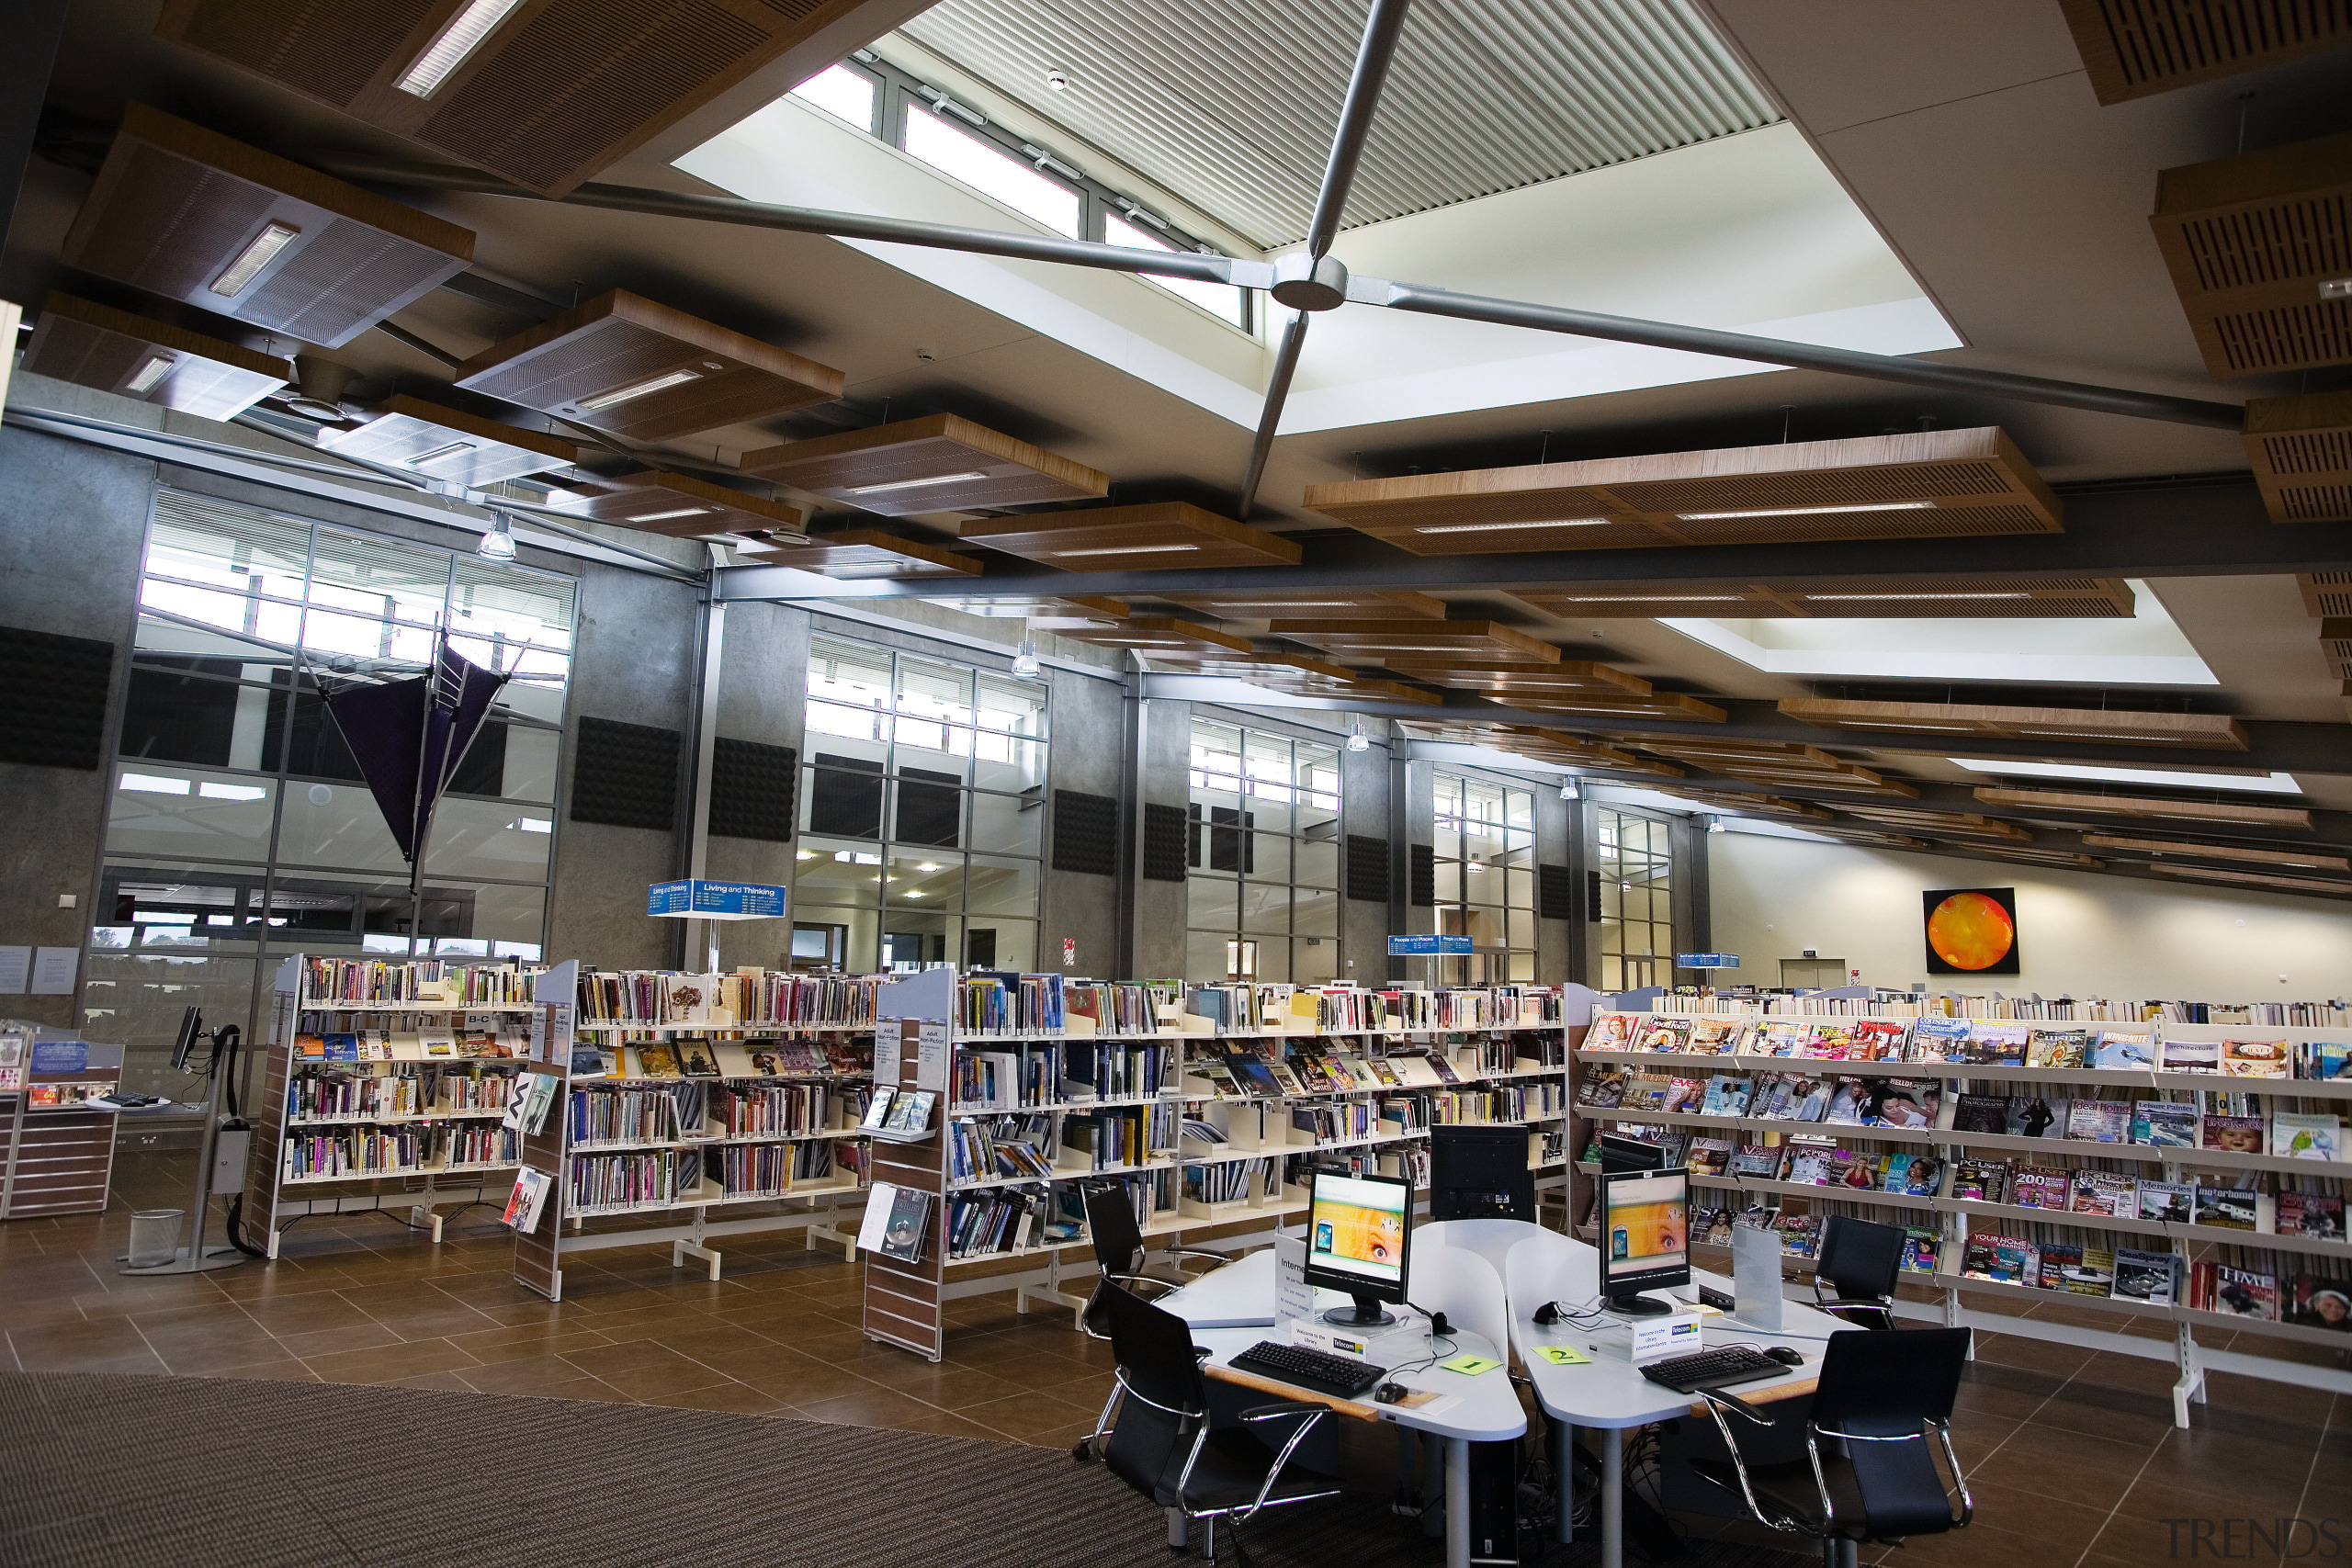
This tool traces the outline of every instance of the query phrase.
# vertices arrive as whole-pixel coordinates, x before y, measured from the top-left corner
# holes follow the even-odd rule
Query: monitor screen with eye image
[[[1605,1172],[1600,1176],[1600,1280],[1609,1312],[1630,1315],[1654,1315],[1672,1311],[1670,1304],[1642,1292],[1687,1285],[1690,1278],[1689,1246],[1689,1171],[1679,1168],[1671,1170]]]
[[[1355,1305],[1325,1313],[1326,1320],[1344,1326],[1374,1327],[1396,1321],[1380,1303],[1406,1302],[1408,1286],[1408,1225],[1412,1208],[1412,1184],[1408,1179],[1317,1172],[1312,1181],[1305,1279],[1307,1285],[1349,1292]]]

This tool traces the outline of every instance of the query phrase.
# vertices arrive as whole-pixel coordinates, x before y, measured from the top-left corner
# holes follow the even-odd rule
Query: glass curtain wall
[[[1336,747],[1194,717],[1191,730],[1187,979],[1252,979],[1317,983],[1340,978],[1339,902],[1340,772]]]
[[[1596,806],[1596,860],[1601,896],[1601,972],[1598,988],[1611,992],[1674,984],[1674,942],[1671,908],[1673,867],[1669,822]]]
[[[876,968],[950,962],[974,968],[1035,969],[1040,890],[1048,688],[957,663],[820,634],[811,638],[793,905],[792,964],[805,970]]]
[[[1478,778],[1439,772],[1433,774],[1433,861],[1439,932],[1471,935],[1476,950],[1468,959],[1445,961],[1449,977],[1471,986],[1536,979],[1534,796],[1532,791]]]
[[[577,585],[570,577],[165,490],[154,499],[127,701],[117,752],[99,897],[92,917],[83,996],[92,1036],[130,1045],[134,1079],[168,1047],[184,1005],[202,1004],[209,1022],[257,1023],[253,1001],[267,990],[266,969],[287,953],[537,959],[542,953]],[[434,818],[421,897],[412,896],[410,872],[320,696],[339,681],[406,678],[424,672],[441,627],[466,659],[511,676]]]

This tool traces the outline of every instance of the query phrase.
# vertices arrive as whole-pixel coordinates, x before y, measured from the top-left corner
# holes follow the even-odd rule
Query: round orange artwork
[[[1998,901],[1973,892],[1954,894],[1939,902],[1927,919],[1928,942],[1939,959],[1954,968],[1966,971],[1984,970],[2000,962],[2013,948],[2016,934],[2012,918]]]

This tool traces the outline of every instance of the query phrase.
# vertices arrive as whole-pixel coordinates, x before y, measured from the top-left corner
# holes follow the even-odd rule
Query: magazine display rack
[[[530,997],[536,971],[515,965],[374,961],[297,954],[283,961],[275,976],[262,1100],[255,1110],[244,1193],[244,1220],[276,1258],[286,1227],[309,1215],[378,1213],[430,1232],[436,1245],[454,1205],[503,1201],[521,1155],[501,1125],[516,1075],[526,1067],[539,1013]]]
[[[16,1020],[0,1020],[0,1219],[103,1212],[107,1205],[116,1138],[116,1111],[86,1103],[118,1088],[123,1054],[121,1045],[88,1043],[74,1032]]]
[[[2352,1351],[2352,1243],[2345,1239],[2346,1120],[2352,1120],[2352,1028],[2118,1020],[2021,1021],[1730,1010],[1700,1012],[1597,1013],[1593,1032],[1576,1047],[1577,1148],[1587,1156],[1600,1129],[1679,1145],[1696,1188],[1723,1205],[1693,1239],[1718,1234],[1737,1210],[1776,1210],[1790,1265],[1806,1272],[1813,1232],[1827,1212],[1906,1226],[1914,1241],[1905,1267],[1939,1299],[1897,1304],[1906,1314],[2176,1361],[2175,1419],[2183,1426],[2211,1369],[2352,1392],[2352,1373],[2213,1347],[2195,1331],[2242,1332]],[[2118,1315],[2113,1332],[1969,1309],[1964,1297],[1987,1294],[2088,1307]],[[2133,1317],[2171,1323],[2171,1344],[2119,1326]]]
[[[751,968],[727,975],[587,971],[565,964],[540,979],[549,1048],[540,1070],[558,1079],[545,1122],[523,1136],[520,1161],[546,1188],[529,1228],[516,1226],[515,1278],[552,1300],[561,1299],[563,1258],[598,1249],[670,1243],[673,1266],[695,1258],[720,1279],[723,1236],[799,1229],[811,1250],[824,1241],[850,1247],[865,1187],[863,1114],[870,1093],[874,998],[880,977],[811,978]]]
[[[929,1077],[916,1077],[916,1056],[902,1056],[902,1092],[930,1092],[937,1134],[916,1148],[876,1147],[876,1179],[912,1184],[929,1197],[923,1255],[904,1264],[868,1262],[868,1333],[937,1359],[944,1348],[944,1303],[1011,1290],[1018,1311],[1083,1308],[1096,1273],[1078,1182],[1103,1179],[1125,1186],[1148,1247],[1249,1246],[1271,1240],[1306,1210],[1305,1171],[1313,1164],[1426,1179],[1429,1128],[1461,1122],[1525,1126],[1540,1186],[1560,1191],[1566,1182],[1566,1038],[1556,989],[1526,986],[1444,992],[1301,987],[1067,982],[1062,976],[935,972],[938,993],[906,1005],[941,1032]]]

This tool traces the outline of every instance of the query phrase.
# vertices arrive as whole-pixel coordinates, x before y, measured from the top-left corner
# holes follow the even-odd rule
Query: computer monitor
[[[1673,1310],[1666,1303],[1640,1294],[1644,1291],[1688,1284],[1690,1277],[1689,1256],[1689,1172],[1679,1168],[1668,1171],[1630,1171],[1601,1174],[1601,1285],[1609,1311],[1634,1315],[1659,1314]]]
[[[1308,1285],[1349,1292],[1354,1306],[1327,1311],[1325,1320],[1342,1326],[1374,1327],[1396,1321],[1379,1303],[1406,1302],[1408,1285],[1408,1224],[1412,1207],[1412,1186],[1409,1179],[1316,1172],[1312,1179],[1305,1280]]]
[[[1658,1144],[1622,1134],[1604,1133],[1597,1135],[1602,1173],[1657,1170],[1667,1168],[1666,1150]]]
[[[202,1035],[202,1020],[200,1007],[187,1006],[175,1042],[171,1060],[174,1072],[186,1073],[196,1043]]]
[[[1437,1220],[1493,1218],[1537,1221],[1533,1174],[1528,1168],[1528,1133],[1520,1126],[1442,1125],[1431,1128],[1430,1214]]]

